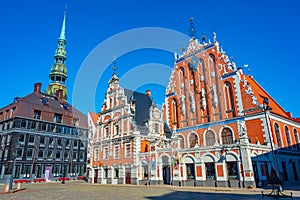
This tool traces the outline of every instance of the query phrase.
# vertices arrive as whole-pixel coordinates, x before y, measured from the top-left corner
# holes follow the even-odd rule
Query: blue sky
[[[1,2],[0,11],[0,60],[2,87],[0,102],[0,107],[10,104],[15,96],[24,96],[33,91],[33,83],[42,82],[44,91],[48,83],[48,75],[52,66],[54,53],[61,27],[65,4],[67,4],[67,63],[68,75],[67,86],[71,103],[73,85],[79,70],[85,60],[95,47],[111,37],[128,30],[145,27],[157,27],[170,29],[189,35],[189,19],[193,16],[196,29],[196,37],[200,38],[204,35],[211,39],[214,30],[217,34],[217,39],[229,56],[233,56],[238,68],[247,63],[250,67],[250,72],[263,88],[287,111],[291,111],[294,117],[300,117],[300,110],[298,104],[300,98],[299,85],[300,65],[299,61],[300,45],[300,23],[298,11],[300,7],[300,2],[296,0],[277,1],[267,0],[236,1],[232,0],[224,1],[159,1],[155,0],[149,1],[98,1],[94,0],[76,1],[50,0],[12,0]],[[130,75],[133,69],[148,63],[161,64],[168,67],[173,67],[173,52],[153,49],[142,49],[130,52],[117,58],[118,72],[119,76]],[[89,101],[82,95],[75,106],[85,113],[89,110],[99,112],[107,86],[107,82],[112,73],[111,66],[101,64],[103,59],[110,59],[113,63],[113,55],[109,55],[110,58],[104,58],[99,54],[99,65],[93,67],[104,69],[94,95],[96,105],[91,108],[84,102]],[[165,90],[161,84],[146,83],[135,86],[141,91],[150,88],[157,103],[161,104]],[[187,44],[182,41],[173,40],[178,49]],[[116,45],[109,50],[118,52],[120,46]],[[90,83],[87,79],[83,86],[89,87]],[[245,69],[243,73],[249,73]]]

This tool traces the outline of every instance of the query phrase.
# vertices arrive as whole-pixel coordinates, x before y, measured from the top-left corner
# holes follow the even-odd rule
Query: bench
[[[13,181],[15,182],[13,183],[29,183],[29,180],[23,179],[18,179]]]
[[[78,175],[77,180],[85,180],[85,176],[79,176]]]
[[[38,179],[35,179],[32,181],[36,183],[37,182],[46,182],[46,179],[44,178],[36,178]]]
[[[71,179],[67,177],[62,178],[61,176],[59,179],[58,177],[58,181],[63,181],[61,180],[68,181]]]

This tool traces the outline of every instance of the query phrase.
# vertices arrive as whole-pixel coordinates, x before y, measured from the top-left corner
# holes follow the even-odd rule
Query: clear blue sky
[[[251,73],[264,89],[287,111],[291,111],[294,117],[300,117],[300,111],[298,103],[300,98],[299,86],[300,64],[299,60],[300,50],[300,22],[299,17],[300,1],[296,0],[275,1],[271,0],[227,1],[222,0],[212,1],[159,1],[155,0],[147,1],[99,1],[95,0],[75,1],[51,0],[12,0],[1,2],[0,11],[0,62],[2,86],[1,85],[0,108],[12,102],[15,96],[25,96],[32,91],[34,82],[43,82],[43,91],[47,86],[49,73],[53,63],[53,57],[61,27],[65,4],[67,4],[67,62],[68,76],[67,85],[71,102],[73,86],[77,73],[83,62],[89,54],[98,44],[119,33],[136,28],[147,27],[158,27],[171,29],[189,35],[189,18],[194,17],[197,37],[201,38],[203,34],[211,38],[212,32],[216,32],[218,41],[229,56],[233,56],[238,67],[248,64],[251,69]],[[149,63],[157,63],[173,67],[173,53],[151,49],[144,49],[126,54],[117,59],[119,77],[138,66]],[[101,60],[114,58],[104,58],[99,55],[99,66],[105,69],[95,92],[95,108],[89,108],[84,104],[87,100],[83,95],[77,107],[85,113],[89,110],[99,112],[107,86],[107,82],[112,72],[111,68],[107,66],[101,66]],[[163,99],[164,89],[161,85],[136,85],[142,91],[149,87],[152,91],[153,96],[159,105]],[[180,49],[184,43],[175,40],[174,44]],[[116,50],[121,47],[115,45]],[[84,84],[89,85],[89,80]]]

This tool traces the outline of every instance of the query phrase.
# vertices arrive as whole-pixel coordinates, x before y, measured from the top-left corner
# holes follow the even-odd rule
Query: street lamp
[[[271,147],[271,151],[273,159],[273,161],[274,169],[272,166],[270,175],[268,178],[268,184],[274,187],[270,194],[264,194],[262,190],[262,196],[273,197],[277,199],[278,198],[292,198],[292,192],[290,196],[282,193],[282,187],[281,189],[282,183],[278,175],[278,172],[277,159],[274,153],[273,142],[271,137],[271,133],[269,127],[267,112],[268,113],[273,109],[269,106],[269,102],[268,98],[264,97],[263,100],[263,111],[265,116],[267,129],[269,138],[269,140]],[[275,192],[275,187],[277,187],[277,189]]]
[[[17,155],[17,150],[20,144],[17,142],[15,146],[16,149],[15,152],[12,153],[13,156],[13,160],[9,162],[12,162],[12,168],[11,175],[9,183],[9,190],[12,190],[13,184],[14,175],[15,171],[15,167]]]
[[[267,113],[268,113],[273,109],[269,106],[269,102],[268,98],[264,97],[263,102],[263,111],[265,116],[267,129],[268,133],[269,140],[271,147],[271,151],[273,159],[273,164],[276,171],[277,174],[277,162],[274,152],[273,142],[272,140],[269,126]]]

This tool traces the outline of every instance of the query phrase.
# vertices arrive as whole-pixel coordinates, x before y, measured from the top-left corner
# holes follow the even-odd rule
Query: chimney
[[[63,90],[59,89],[56,91],[56,96],[58,99],[62,99],[63,95]]]
[[[36,83],[34,85],[34,92],[36,93],[40,93],[41,91],[41,87],[42,83],[40,82]]]
[[[146,94],[149,98],[151,95],[151,90],[146,90]]]

